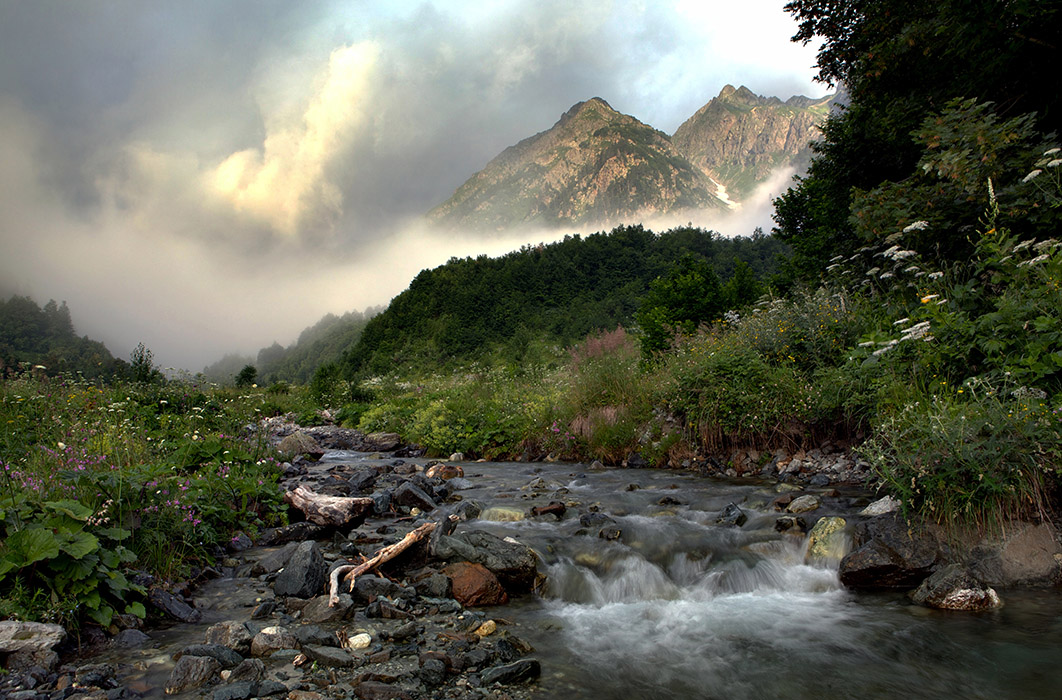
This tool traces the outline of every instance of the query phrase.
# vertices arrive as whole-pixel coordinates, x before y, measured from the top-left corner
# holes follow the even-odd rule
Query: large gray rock
[[[50,650],[60,642],[66,635],[64,628],[57,624],[40,623],[36,622],[0,621],[0,652],[7,653],[26,651],[33,652]]]
[[[394,502],[407,507],[416,507],[423,511],[429,512],[437,508],[437,504],[425,491],[409,481],[401,483],[395,490],[392,497]]]
[[[806,558],[808,562],[839,562],[847,553],[851,543],[846,531],[847,522],[841,517],[825,517],[818,520],[808,535]]]
[[[537,576],[537,557],[530,548],[523,545],[507,541],[485,531],[474,530],[449,536],[444,535],[433,541],[433,554],[440,559],[453,562],[464,561],[481,564],[497,577],[507,590],[518,592],[529,591],[534,587]]]
[[[166,684],[165,690],[166,694],[174,694],[199,687],[215,678],[221,669],[221,664],[213,658],[187,655],[180,658],[176,663]]]
[[[161,589],[156,588],[149,591],[149,600],[159,611],[172,618],[185,623],[198,623],[202,617],[202,613],[173,594]]]
[[[196,656],[212,658],[220,663],[222,668],[229,669],[233,668],[243,661],[243,657],[240,654],[224,645],[213,643],[201,644],[190,645],[184,648],[176,654],[174,658],[178,659],[184,656]]]
[[[995,590],[975,578],[962,565],[950,564],[941,569],[925,580],[911,595],[912,600],[916,603],[939,609],[970,611],[978,611],[996,608],[1002,604]]]
[[[298,431],[284,438],[277,447],[278,451],[289,458],[301,455],[305,455],[318,460],[324,453],[324,448],[309,434],[302,431]]]
[[[401,438],[397,433],[374,432],[365,436],[364,441],[364,449],[367,451],[375,451],[384,452],[393,451],[402,445]]]
[[[328,568],[315,541],[307,541],[299,544],[284,568],[278,575],[274,584],[274,591],[277,596],[290,596],[302,598],[311,598],[323,591],[327,578]]]
[[[253,657],[267,657],[278,651],[288,649],[297,649],[300,645],[295,635],[287,629],[277,626],[272,626],[263,629],[253,637],[250,650]]]
[[[1062,547],[1059,543],[1058,533],[1050,523],[1038,523],[1010,522],[1004,524],[1002,532],[987,536],[971,548],[967,561],[971,572],[989,585],[1002,587],[1019,586],[1053,586],[1062,583]]]
[[[346,651],[340,648],[329,646],[308,645],[303,647],[303,651],[309,659],[324,667],[335,668],[346,668],[354,665],[354,658]]]
[[[840,576],[842,584],[854,588],[914,588],[935,571],[945,558],[943,550],[938,540],[925,530],[912,527],[896,513],[878,517],[861,525],[856,537],[857,547],[842,559],[840,565]]]
[[[352,596],[341,592],[335,605],[329,606],[330,595],[326,594],[313,598],[303,609],[301,618],[307,622],[314,623],[332,622],[344,619],[351,611],[353,604]]]
[[[508,684],[535,679],[541,675],[541,665],[536,659],[523,659],[506,665],[492,667],[483,671],[480,676],[484,686],[488,686],[494,683]]]
[[[217,623],[208,627],[205,637],[207,643],[222,645],[241,654],[246,654],[249,650],[252,636],[245,624],[237,621],[230,620]]]

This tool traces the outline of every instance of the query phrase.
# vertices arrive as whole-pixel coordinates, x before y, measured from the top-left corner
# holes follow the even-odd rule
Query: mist
[[[230,352],[252,354],[275,341],[287,345],[323,315],[384,305],[420,271],[457,256],[493,255],[587,231],[574,228],[481,236],[432,231],[420,218],[504,148],[549,127],[574,103],[599,95],[619,110],[669,133],[727,84],[744,84],[759,94],[820,96],[826,90],[813,83],[815,48],[789,42],[797,27],[776,2],[751,2],[725,11],[711,3],[569,2],[395,3],[369,7],[353,2],[116,2],[79,5],[45,0],[0,5],[0,294],[68,301],[78,332],[102,341],[120,358],[142,341],[162,366],[197,370]],[[735,212],[694,214],[672,222],[646,221],[654,231],[690,222],[734,236],[770,226],[769,196],[779,194],[791,174],[783,174]]]

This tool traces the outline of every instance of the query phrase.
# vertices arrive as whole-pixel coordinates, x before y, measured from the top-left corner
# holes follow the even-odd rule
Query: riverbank
[[[190,616],[166,629],[126,630],[97,655],[42,674],[29,669],[10,673],[7,688],[24,700],[48,697],[161,697],[169,687],[178,697],[220,699],[275,695],[313,700],[329,697],[628,697],[632,686],[651,696],[707,697],[699,683],[711,678],[735,697],[754,697],[744,681],[689,650],[706,648],[745,667],[785,654],[841,671],[877,645],[874,629],[936,624],[904,612],[907,624],[895,618],[896,610],[929,610],[881,592],[852,596],[841,583],[840,561],[854,551],[851,537],[896,515],[870,515],[888,507],[853,485],[803,487],[776,479],[707,477],[689,471],[592,467],[586,464],[445,462],[445,471],[424,457],[397,457],[393,443],[385,453],[356,450],[385,439],[329,427],[306,432],[321,448],[318,460],[297,454],[284,467],[283,490],[300,488],[335,498],[369,498],[373,505],[362,523],[328,527],[302,522],[263,532],[256,542],[235,538],[207,581],[187,594],[171,612]],[[354,589],[329,607],[326,571],[402,542],[407,534],[432,523],[453,531],[420,542],[373,573],[356,578]],[[786,686],[750,670],[758,691],[792,698],[793,677],[822,692],[817,697],[839,697],[805,671],[788,667]],[[456,565],[479,565],[495,578],[472,595],[458,585]],[[896,657],[928,674],[928,666],[905,649],[884,665],[896,671]],[[816,526],[839,518],[846,523],[814,545]],[[940,640],[949,655],[964,642],[944,636]],[[1057,589],[1044,593],[1040,603],[1058,604]],[[974,620],[999,620],[1000,612],[982,612]],[[274,422],[273,441],[291,437]],[[868,689],[887,681],[873,674]],[[846,628],[865,625],[867,634]]]

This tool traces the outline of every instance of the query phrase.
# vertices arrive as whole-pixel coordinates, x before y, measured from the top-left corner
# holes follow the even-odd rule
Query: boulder
[[[326,534],[327,530],[322,526],[306,521],[302,521],[289,525],[265,530],[259,540],[259,545],[268,546],[290,543],[296,543],[307,540],[320,539]]]
[[[854,588],[914,588],[933,572],[944,559],[944,553],[938,540],[926,531],[914,529],[896,513],[875,518],[861,525],[856,538],[860,546],[845,556],[840,563],[840,579],[844,585]]]
[[[433,465],[426,470],[425,475],[429,478],[439,478],[445,480],[450,480],[456,478],[464,478],[464,470],[459,466],[439,463]]]
[[[395,490],[392,497],[394,502],[411,508],[416,507],[423,511],[428,512],[433,510],[438,507],[434,500],[423,490],[411,482],[407,481],[399,485]]]
[[[230,620],[217,623],[208,627],[205,636],[206,643],[222,645],[241,654],[246,654],[249,650],[252,636],[246,626],[241,622]]]
[[[267,657],[279,650],[292,649],[297,649],[299,644],[295,635],[285,628],[277,626],[271,626],[263,629],[252,638],[250,653],[255,657]]]
[[[985,537],[971,549],[967,561],[970,571],[978,578],[993,586],[1052,586],[1062,584],[1062,551],[1055,528],[1049,523],[1009,522],[1004,527],[1003,532]]]
[[[167,616],[184,623],[198,623],[202,617],[202,613],[173,594],[162,589],[154,588],[149,593],[149,600],[156,608]]]
[[[165,686],[165,692],[169,695],[175,694],[199,687],[215,678],[221,669],[221,665],[215,658],[187,655],[178,659]]]
[[[501,506],[495,506],[482,511],[478,517],[483,520],[498,522],[517,522],[525,519],[525,512],[520,508]]]
[[[247,681],[256,682],[265,678],[266,670],[264,662],[260,659],[256,658],[245,659],[232,670],[229,676],[229,682],[238,682]]]
[[[26,651],[35,652],[50,650],[64,639],[66,635],[64,628],[58,624],[12,621],[0,621],[0,652],[9,653]]]
[[[933,608],[966,611],[979,611],[997,608],[1003,605],[995,590],[978,580],[960,564],[949,564],[926,579],[911,595],[913,602]]]
[[[901,503],[896,499],[888,495],[871,503],[862,510],[858,515],[871,517],[888,514],[899,510]]]
[[[501,605],[508,602],[508,597],[505,590],[493,573],[481,564],[469,562],[456,562],[445,567],[442,572],[452,581],[452,596],[464,606],[478,606]]]
[[[346,651],[340,648],[328,646],[307,645],[302,650],[308,658],[323,667],[334,668],[347,668],[354,665],[354,658]]]
[[[793,499],[786,508],[787,512],[796,514],[808,512],[818,509],[821,503],[819,497],[809,494],[807,494]]]
[[[847,553],[850,547],[850,539],[846,532],[847,522],[841,517],[825,517],[818,520],[808,535],[806,559],[809,563],[828,562],[839,562]]]
[[[361,700],[412,700],[412,696],[398,687],[390,684],[377,681],[366,680],[359,683],[354,689],[355,696]]]
[[[326,594],[318,596],[312,599],[302,612],[302,619],[311,623],[320,623],[337,621],[345,618],[353,606],[353,601],[350,595],[342,593],[337,596],[337,600],[334,605],[330,605],[330,595]]]
[[[509,684],[536,679],[541,675],[541,665],[536,659],[522,659],[509,664],[488,668],[479,675],[484,685],[488,686],[494,683]]]
[[[462,561],[483,564],[509,591],[518,592],[531,591],[537,580],[537,559],[534,551],[523,545],[503,539],[484,531],[473,530],[449,536],[444,535],[433,541],[433,554],[439,558],[448,561]]]
[[[289,458],[293,458],[299,455],[305,455],[315,460],[320,458],[324,453],[324,448],[318,443],[316,439],[306,432],[302,431],[298,431],[286,437],[280,442],[277,449],[282,454]]]
[[[733,503],[729,503],[716,520],[716,523],[728,527],[739,527],[743,525],[747,522],[748,518],[747,514],[738,506]]]
[[[213,643],[201,644],[189,645],[177,653],[174,657],[176,661],[185,656],[191,656],[208,657],[215,660],[225,669],[232,669],[244,660],[240,654],[224,645]]]
[[[371,452],[386,452],[395,450],[402,445],[401,437],[397,433],[378,432],[374,432],[365,436],[364,443],[364,450]]]
[[[300,544],[293,553],[286,566],[278,575],[274,584],[274,591],[277,596],[290,596],[302,598],[311,598],[323,591],[327,580],[328,568],[316,543],[312,541],[307,541]]]

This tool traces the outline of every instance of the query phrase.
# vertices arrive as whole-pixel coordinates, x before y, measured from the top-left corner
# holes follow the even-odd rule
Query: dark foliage
[[[1041,76],[1059,63],[1058,44],[1062,3],[1052,0],[943,0],[931,3],[816,0],[794,0],[785,6],[801,24],[794,40],[806,42],[819,36],[824,42],[818,55],[819,79],[830,84],[843,84],[850,96],[850,106],[829,118],[807,176],[777,201],[776,234],[794,248],[790,272],[795,278],[816,279],[831,256],[848,253],[863,244],[850,219],[853,190],[870,191],[887,181],[899,182],[915,174],[923,149],[914,134],[928,115],[940,113],[956,97],[994,103],[997,114],[1005,120],[1032,113],[1041,133],[1057,132],[1062,121],[1062,94],[1044,83]],[[976,223],[976,212],[971,221],[954,221],[956,230]],[[963,255],[963,250],[949,250],[950,255]]]
[[[49,374],[56,374],[63,371],[80,372],[89,379],[122,372],[127,364],[114,358],[102,343],[76,334],[66,302],[58,304],[52,299],[41,308],[30,297],[14,296],[6,301],[0,300],[0,373],[17,367],[21,363],[44,366]]]
[[[446,265],[419,273],[407,290],[395,298],[387,310],[367,323],[360,341],[343,357],[344,369],[350,378],[370,373],[386,373],[396,367],[416,363],[434,365],[456,358],[470,359],[501,347],[508,356],[518,357],[531,338],[569,344],[599,330],[630,323],[654,279],[665,275],[686,254],[709,265],[720,279],[730,279],[741,260],[748,265],[754,276],[761,279],[774,273],[785,246],[773,238],[756,232],[752,237],[722,238],[712,232],[690,227],[678,228],[659,235],[640,226],[626,226],[584,237],[570,236],[555,244],[531,246],[499,258],[451,259]]]

